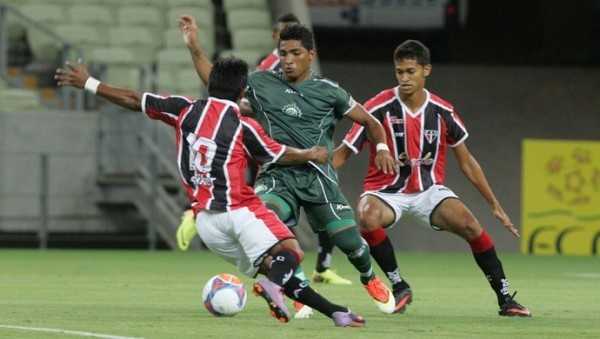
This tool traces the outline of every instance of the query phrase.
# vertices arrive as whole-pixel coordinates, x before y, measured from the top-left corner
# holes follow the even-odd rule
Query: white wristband
[[[85,90],[93,94],[96,94],[97,92],[98,86],[99,86],[101,82],[98,80],[90,76],[86,81],[84,87]]]
[[[388,151],[389,153],[389,146],[388,148],[387,144],[383,143],[378,143],[376,146],[376,150],[377,152],[382,151]]]

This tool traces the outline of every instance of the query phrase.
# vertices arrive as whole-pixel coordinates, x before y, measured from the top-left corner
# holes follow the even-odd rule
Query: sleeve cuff
[[[286,151],[288,146],[282,145],[282,147],[279,153],[275,155],[275,156],[270,162],[263,164],[265,165],[269,165],[277,162],[283,155]]]
[[[148,92],[144,92],[142,96],[141,103],[141,108],[143,113],[147,114],[146,109],[146,99],[148,94],[149,94]]]
[[[448,146],[452,148],[456,147],[463,143],[468,137],[469,136],[468,131],[462,138],[453,144],[449,144]]]
[[[349,148],[351,149],[351,150],[354,154],[358,154],[359,152],[359,150],[353,145],[348,141],[344,139],[342,142]]]
[[[351,105],[351,106],[348,110],[343,113],[344,116],[348,114],[355,108],[358,103],[359,102],[357,102],[352,98],[353,105]]]

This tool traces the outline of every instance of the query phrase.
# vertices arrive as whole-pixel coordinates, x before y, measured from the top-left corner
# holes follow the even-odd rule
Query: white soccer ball
[[[212,314],[216,316],[232,316],[242,311],[246,304],[247,296],[244,285],[240,279],[234,275],[225,273],[222,273],[211,278],[204,287],[202,297],[205,308]]]

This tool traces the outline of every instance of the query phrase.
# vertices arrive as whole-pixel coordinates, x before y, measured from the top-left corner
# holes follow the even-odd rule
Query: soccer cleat
[[[312,308],[297,301],[293,301],[293,305],[295,310],[294,318],[297,319],[306,319],[310,318],[313,314],[314,313]]]
[[[332,318],[334,322],[335,326],[342,327],[364,327],[366,322],[364,318],[361,316],[353,313],[352,311],[348,310],[347,312],[343,312],[339,311],[332,314]]]
[[[412,303],[412,292],[410,288],[405,288],[401,290],[395,290],[394,289],[393,294],[395,301],[395,306],[394,313],[404,313],[408,304]]]
[[[192,209],[184,211],[182,215],[181,223],[178,227],[176,235],[177,241],[178,246],[180,250],[185,251],[188,249],[192,239],[196,236],[197,232],[194,215]]]
[[[353,282],[340,276],[331,269],[328,269],[320,273],[314,270],[312,277],[313,282],[318,283],[323,283],[335,285],[351,285]]]
[[[263,279],[256,281],[253,287],[253,291],[255,295],[262,297],[267,303],[270,309],[271,315],[279,321],[284,323],[288,322],[290,318],[290,314],[287,307],[284,302],[284,298],[282,292],[282,288],[276,284],[268,280],[263,278]]]
[[[514,316],[527,317],[531,317],[532,315],[529,309],[522,305],[517,302],[514,298],[518,292],[514,292],[512,296],[507,296],[504,302],[501,306],[499,312],[498,312],[500,316]]]
[[[394,313],[395,309],[395,300],[393,295],[389,288],[376,276],[373,276],[369,282],[363,285],[373,300],[375,304],[381,312],[389,314]]]

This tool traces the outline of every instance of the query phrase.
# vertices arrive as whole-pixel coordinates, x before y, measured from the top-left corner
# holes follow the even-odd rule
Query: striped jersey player
[[[468,178],[489,205],[493,215],[514,235],[518,237],[518,232],[496,198],[478,162],[468,149],[465,142],[468,137],[467,129],[452,104],[425,89],[425,83],[432,70],[429,51],[422,43],[409,39],[398,46],[394,53],[394,69],[398,86],[385,90],[366,102],[365,106],[369,113],[379,120],[385,128],[387,145],[400,165],[396,173],[382,173],[373,168],[373,157],[376,147],[369,145],[370,153],[369,168],[364,181],[364,191],[357,206],[362,235],[370,246],[372,255],[390,280],[396,303],[396,312],[403,312],[412,300],[412,290],[400,274],[392,245],[384,229],[400,221],[403,216],[408,215],[415,221],[433,229],[449,231],[465,239],[470,246],[476,262],[485,275],[496,295],[501,316],[530,316],[531,312],[515,300],[509,293],[509,286],[491,238],[463,202],[444,183],[447,151],[451,149],[463,174]],[[333,161],[334,168],[341,166],[352,153],[358,153],[367,143],[364,127],[355,124],[345,137],[342,145],[336,150]]]

